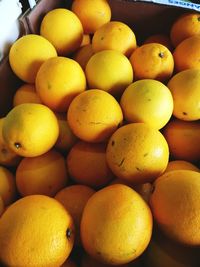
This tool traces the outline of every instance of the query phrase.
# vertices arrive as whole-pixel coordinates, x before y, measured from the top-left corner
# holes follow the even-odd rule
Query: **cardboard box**
[[[118,20],[127,23],[134,31],[136,35],[138,43],[140,44],[144,38],[154,33],[168,33],[173,21],[182,13],[193,10],[200,11],[200,5],[186,0],[145,0],[141,1],[127,0],[109,0],[112,12],[112,20]],[[40,0],[34,8],[26,11],[19,19],[21,30],[20,36],[30,33],[39,33],[39,29],[42,18],[49,11],[58,7],[67,7],[69,9],[72,1],[62,0]],[[0,117],[5,116],[12,106],[12,100],[15,90],[19,87],[22,82],[14,75],[9,65],[8,58],[6,56],[0,65]]]

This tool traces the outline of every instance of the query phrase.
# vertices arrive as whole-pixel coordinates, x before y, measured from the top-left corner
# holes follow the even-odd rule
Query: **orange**
[[[197,162],[200,158],[200,125],[198,121],[191,122],[175,119],[174,119],[167,124],[163,130],[163,134],[165,137],[169,146],[170,153],[173,159],[180,160],[184,160],[192,162]]]
[[[175,47],[184,40],[191,36],[198,35],[200,34],[200,20],[199,13],[195,12],[188,12],[184,14],[183,14],[176,19],[173,23],[170,30],[170,37],[171,41],[174,46]]]
[[[0,218],[3,213],[4,211],[4,203],[2,198],[0,195]]]
[[[9,148],[5,142],[3,137],[2,134],[3,122],[4,124],[5,117],[1,118],[0,119],[0,165],[9,166],[17,166],[20,161],[21,157],[15,153]]]
[[[93,33],[100,27],[111,20],[111,10],[108,1],[104,0],[94,0],[96,1],[90,0],[74,0],[71,8],[74,13],[78,16],[83,26],[84,32],[85,33]]]
[[[132,123],[124,126],[116,130],[109,140],[108,146],[107,147],[106,156],[108,164],[113,173],[118,177],[129,181],[134,184],[140,184],[153,181],[156,178],[163,173],[166,168],[168,163],[169,153],[168,145],[163,135],[156,129],[150,127],[144,123]]]
[[[41,195],[32,195],[20,199],[10,206],[3,214],[0,221],[0,257],[1,263],[7,266],[16,266],[20,267],[29,266],[41,266],[50,267],[61,266],[65,261],[69,255],[72,249],[74,240],[74,228],[72,219],[70,215],[59,202],[52,198]]]
[[[37,93],[36,92],[35,85],[31,84],[24,84],[18,88],[13,97],[13,106],[16,106],[23,103],[41,103],[41,101]]]
[[[4,139],[9,148],[19,155],[27,157],[31,157],[38,156],[46,152],[51,149],[54,145],[57,139],[59,134],[59,130],[58,123],[57,119],[53,112],[46,106],[41,104],[29,103],[24,103],[13,108],[9,112],[5,118],[2,131]]]
[[[15,183],[15,178],[12,172],[6,168],[1,166],[0,167],[0,195],[2,199],[5,206],[7,206],[14,202],[17,196],[16,184]]]
[[[55,199],[59,201],[66,209],[71,215],[73,219],[75,226],[76,230],[75,243],[75,245],[81,246],[80,231],[80,224],[83,211],[84,208],[88,200],[95,192],[93,189],[87,186],[83,185],[73,185],[65,188],[60,191],[56,194]]]
[[[169,49],[171,52],[173,49],[172,44],[170,38],[167,34],[154,34],[146,38],[144,42],[143,42],[144,44],[151,43],[159,43],[163,45]]]
[[[104,50],[116,50],[122,53],[128,57],[136,48],[137,47],[135,34],[134,33],[132,29],[126,24],[122,22],[118,21],[112,21],[107,23],[101,27],[95,32],[93,37],[92,40],[92,46],[94,51],[97,52]]]
[[[58,54],[64,56],[68,55],[76,50],[81,44],[83,37],[83,28],[81,23],[78,17],[71,11],[67,9],[63,8],[57,8],[48,12],[43,18],[40,27],[40,35],[44,37],[51,42],[56,49]]]
[[[82,69],[79,64],[75,61],[69,58],[63,57],[57,57],[46,61],[41,67],[37,73],[36,82],[36,90],[42,101],[42,102],[53,110],[59,112],[66,112],[70,103],[74,97],[85,90],[86,86],[86,80],[85,75]]]
[[[69,107],[67,114],[67,120],[71,129],[76,136],[83,140],[87,142],[101,142],[107,140],[122,122],[123,118],[121,107],[117,101],[113,96],[106,92],[98,89],[94,89],[92,90],[88,90],[80,94],[74,98]]]
[[[91,43],[91,38],[90,34],[83,34],[83,37],[80,47],[87,45]]]
[[[106,162],[106,144],[96,144],[80,141],[75,144],[72,148],[68,154],[67,159],[67,163],[68,171],[70,176],[76,183],[80,184],[84,184],[89,186],[93,188],[97,188],[102,187],[109,183],[113,177],[113,175],[108,166]]]
[[[73,59],[78,62],[83,69],[84,71],[85,69],[85,68],[89,60],[92,56],[94,53],[92,47],[92,45],[90,44],[83,46],[78,49],[73,56]]]
[[[173,53],[174,62],[175,66],[175,71],[178,72],[188,69],[195,68],[200,68],[200,63],[198,59],[199,59],[200,55],[200,36],[198,35],[196,35],[188,38],[182,41],[175,49]]]
[[[155,232],[157,233],[154,233],[150,243],[148,247],[143,256],[145,264],[146,267],[173,267],[197,267],[199,263],[199,256],[197,250],[193,248],[183,246],[175,242],[174,242],[165,236],[159,231]]]
[[[104,263],[115,265],[125,264],[139,257],[144,251],[148,245],[151,238],[152,228],[152,217],[151,212],[148,206],[141,196],[128,186],[120,184],[116,184],[105,187],[94,194],[88,201],[84,209],[81,222],[81,236],[84,249],[90,256]]]
[[[162,231],[164,233],[169,237],[174,240],[183,244],[193,246],[199,246],[200,242],[200,235],[199,231],[200,223],[200,216],[199,212],[200,206],[200,173],[195,171],[187,170],[174,170],[176,171],[171,171],[164,174],[157,179],[154,184],[154,189],[152,194],[150,198],[150,203],[152,212],[155,220]]]
[[[34,83],[36,75],[42,63],[48,59],[52,57],[56,57],[57,53],[54,47],[48,40],[43,37],[39,35],[32,34],[28,34],[21,37],[15,41],[11,47],[9,54],[9,59],[10,65],[13,71],[19,78],[28,83]]]
[[[121,107],[126,121],[131,122],[142,122],[146,123],[151,127],[158,129],[160,129],[164,127],[170,119],[173,111],[173,99],[170,90],[162,83],[156,80],[150,79],[142,79],[131,84],[127,87],[122,95],[120,102]]]
[[[190,121],[199,120],[200,118],[200,92],[199,88],[200,84],[200,69],[187,69],[189,70],[182,71],[173,76],[170,80],[167,85],[171,92],[173,97],[174,103],[173,115],[177,118],[183,120]]]
[[[86,66],[85,71],[86,76],[89,88],[97,88],[106,91],[111,94],[115,96],[120,96],[128,85],[132,83],[133,79],[133,72],[132,67],[127,57],[120,52],[113,50],[104,50],[94,54],[89,60]]]
[[[174,60],[172,54],[168,48],[161,44],[157,43],[148,43],[150,44],[145,44],[139,47],[132,53],[130,57],[130,61],[132,65],[135,77],[137,80],[142,79],[155,79],[163,82],[167,80],[172,76],[174,68]]]
[[[181,160],[172,160],[174,161],[169,161],[169,162],[165,171],[166,172],[176,170],[191,170],[195,171],[200,172],[200,169],[196,166],[193,164],[187,161]]]
[[[65,161],[63,156],[58,152],[54,150],[47,151],[48,152],[36,157],[30,158],[24,158],[20,163],[17,168],[16,173],[16,181],[18,192],[23,196],[31,195],[36,194],[40,194],[54,197],[56,193],[67,185],[67,171]]]
[[[57,113],[56,116],[58,120],[59,130],[59,135],[57,140],[55,144],[55,148],[59,150],[64,153],[65,152],[66,152],[77,142],[77,138],[76,137],[73,133],[69,126],[68,122],[66,120],[66,114],[64,113]]]

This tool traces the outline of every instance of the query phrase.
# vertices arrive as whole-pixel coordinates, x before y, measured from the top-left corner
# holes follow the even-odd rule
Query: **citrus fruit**
[[[159,177],[154,183],[154,189],[150,197],[150,203],[152,212],[155,220],[159,226],[163,233],[164,233],[170,238],[178,242],[186,245],[195,246],[199,246],[200,242],[200,234],[198,230],[200,226],[200,217],[199,213],[200,203],[200,173],[195,171],[187,170],[174,170],[166,173]]]
[[[24,196],[36,194],[40,194],[54,197],[56,193],[66,186],[68,181],[67,176],[67,171],[64,157],[57,151],[53,149],[39,156],[34,157],[30,158],[23,158],[17,168],[16,173],[16,183],[18,191],[22,196]]]
[[[178,72],[188,69],[195,68],[200,68],[200,63],[198,59],[199,59],[200,53],[200,36],[198,35],[194,35],[196,36],[189,37],[181,42],[175,49],[173,53],[174,62],[175,66],[175,71]]]
[[[83,69],[84,71],[85,69],[85,68],[89,60],[94,53],[92,47],[92,46],[93,45],[89,44],[81,47],[74,53],[73,58],[74,60],[78,62]]]
[[[85,33],[93,33],[100,27],[104,24],[110,21],[111,17],[111,10],[108,1],[104,0],[94,0],[96,1],[90,0],[74,0],[71,7],[72,11],[78,16],[83,26],[84,32]]]
[[[92,47],[95,53],[104,50],[116,50],[122,53],[127,56],[131,56],[129,55],[135,50],[137,45],[136,42],[136,38],[134,33],[132,29],[126,24],[122,22],[118,21],[110,21],[98,29],[96,31],[93,36],[92,41]]]
[[[67,120],[70,127],[75,135],[79,138],[87,142],[101,142],[107,140],[117,128],[121,124],[123,117],[122,111],[120,105],[114,97],[108,93],[102,90],[95,89],[91,89],[84,92],[75,97],[71,103],[68,110],[67,115]]]
[[[4,124],[5,117],[1,118],[0,119],[0,165],[7,166],[17,166],[21,159],[21,157],[11,150],[5,142],[2,134],[3,122]]]
[[[34,83],[36,75],[42,63],[48,59],[52,57],[56,57],[57,53],[54,47],[48,40],[43,37],[39,35],[33,34],[29,34],[21,37],[14,42],[9,52],[9,59],[10,65],[14,73],[22,80],[28,83]]]
[[[86,80],[85,75],[80,65],[74,60],[69,58],[63,57],[57,57],[46,61],[40,68],[37,74],[36,79],[36,90],[42,101],[46,105],[53,110],[59,112],[66,112],[70,103],[74,97],[85,90],[86,86]]]
[[[148,44],[144,44],[139,47],[135,50],[133,52],[130,57],[130,61],[132,65],[134,73],[135,79],[139,80],[140,79],[155,79],[163,82],[167,80],[172,76],[174,68],[174,60],[172,54],[169,49],[165,46],[161,44],[157,43],[150,43]]]
[[[18,88],[13,97],[13,106],[16,106],[23,103],[41,103],[41,101],[37,93],[36,92],[35,85],[31,84],[24,84]]]
[[[159,43],[163,45],[169,49],[171,52],[173,49],[172,44],[170,38],[167,34],[163,34],[161,33],[159,34],[155,34],[151,35],[145,39],[145,42],[144,40],[143,44],[152,43]]]
[[[120,184],[116,184],[105,187],[92,195],[88,201],[84,209],[81,222],[81,236],[84,249],[92,257],[104,263],[118,265],[127,263],[139,257],[145,250],[151,238],[152,228],[152,217],[150,209],[141,196],[128,186]]]
[[[3,213],[4,211],[4,203],[2,198],[0,195],[0,218]]]
[[[200,34],[200,20],[199,13],[195,12],[187,12],[187,13],[180,15],[173,23],[170,30],[170,37],[171,41],[174,46],[175,47],[184,40],[191,36],[198,35]]]
[[[89,60],[86,66],[85,71],[86,76],[89,88],[95,88],[103,90],[115,96],[120,96],[128,85],[132,83],[133,79],[133,72],[132,67],[127,57],[120,52],[113,50],[104,50],[94,54]]]
[[[91,43],[91,38],[90,34],[83,34],[83,37],[80,47],[87,45]]]
[[[0,221],[0,257],[1,263],[7,266],[16,266],[20,267],[29,266],[41,266],[50,267],[61,266],[67,258],[72,250],[74,239],[73,221],[70,215],[60,203],[54,199],[43,195],[32,195],[20,199],[10,206],[3,214]]]
[[[81,44],[83,37],[83,28],[81,23],[78,17],[71,11],[67,9],[63,8],[55,8],[47,13],[43,18],[40,27],[40,35],[44,37],[51,42],[54,47],[56,48],[58,55],[66,56],[77,49]]]
[[[172,158],[178,160],[184,160],[192,162],[197,162],[200,158],[200,125],[198,121],[194,121],[192,122],[175,119],[171,121],[163,128],[163,134],[169,146],[170,153]]]
[[[163,135],[156,129],[150,127],[144,123],[131,123],[117,129],[114,133],[109,140],[107,147],[106,156],[108,164],[113,173],[118,177],[129,181],[135,184],[140,183],[140,184],[153,181],[157,177],[162,174],[167,166],[169,157],[169,152],[168,145]]]
[[[67,187],[66,187],[60,191],[56,194],[55,199],[59,201],[66,209],[71,215],[73,219],[75,226],[76,232],[75,241],[75,245],[81,246],[80,231],[80,224],[83,211],[84,208],[88,200],[95,192],[93,189],[87,186],[83,185],[72,185]]]
[[[200,92],[199,88],[200,82],[200,69],[189,69],[182,71],[173,76],[169,81],[167,85],[171,92],[173,97],[174,104],[173,115],[177,118],[183,120],[190,121],[199,120],[200,118]]]
[[[200,172],[200,169],[198,167],[191,163],[187,161],[181,160],[171,160],[173,161],[169,161],[169,162],[166,169],[165,168],[165,172],[176,170],[191,170],[195,171]]]
[[[54,145],[57,139],[59,134],[59,130],[58,123],[57,119],[53,112],[46,106],[41,104],[29,103],[24,103],[13,108],[9,112],[5,118],[2,131],[4,139],[9,148],[19,155],[27,157],[31,157],[38,156],[46,152],[51,149]]]
[[[150,79],[142,79],[131,84],[127,87],[123,93],[120,101],[120,105],[122,109],[126,121],[131,122],[143,122],[154,128],[159,129],[163,128],[167,123],[170,119],[173,111],[173,99],[170,91],[167,86],[160,82],[156,80]]]
[[[6,168],[1,166],[0,167],[0,195],[2,199],[5,206],[7,206],[14,202],[16,200],[17,194],[16,186],[15,182],[15,178],[12,172]]]
[[[66,114],[64,113],[56,113],[56,116],[58,120],[59,130],[59,135],[57,140],[55,144],[55,148],[59,150],[64,153],[65,152],[66,152],[77,142],[77,138],[73,133],[69,126],[68,122],[66,120]]]
[[[113,179],[113,175],[108,166],[106,160],[106,144],[100,143],[96,144],[80,141],[72,147],[67,156],[67,166],[69,174],[72,180],[79,184],[84,184],[93,188],[97,188],[102,187],[109,183]]]

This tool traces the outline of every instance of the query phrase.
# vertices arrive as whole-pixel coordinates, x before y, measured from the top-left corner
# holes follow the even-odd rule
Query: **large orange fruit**
[[[156,129],[150,127],[144,123],[133,123],[120,127],[122,128],[117,129],[111,137],[108,144],[106,154],[107,161],[110,168],[117,177],[124,179],[136,184],[138,183],[142,184],[143,183],[152,181],[161,174],[163,173],[168,164],[169,152],[168,145],[163,135]]]
[[[200,206],[200,173],[195,171],[187,170],[174,170],[166,173],[159,177],[154,183],[154,189],[152,194],[150,198],[150,203],[152,212],[155,220],[159,226],[162,231],[169,237],[176,241],[186,245],[195,246],[199,246],[200,242],[200,234],[199,230],[200,226],[200,216],[199,212]]]
[[[43,195],[32,195],[20,199],[10,206],[8,208],[3,214],[0,221],[0,260],[2,264],[13,267],[16,266],[20,267],[33,266],[58,267],[62,265],[69,255],[72,249],[74,240],[74,228],[72,219],[70,215],[60,203],[54,199]]]
[[[34,83],[36,75],[39,69],[43,62],[52,57],[56,57],[57,55],[56,49],[54,47],[48,40],[43,37],[39,35],[32,34],[28,34],[23,36],[13,43],[10,50],[9,55],[9,59],[10,65],[15,74],[21,79],[26,82],[30,83]]]
[[[56,57],[51,59],[44,62],[38,72],[36,78],[36,90],[42,101],[46,105],[53,110],[59,112],[66,112],[70,104],[74,97],[85,90],[86,86],[86,80],[85,75],[80,65],[74,60],[69,58],[63,57]]]
[[[200,172],[200,169],[195,165],[190,162],[182,160],[172,160],[171,162],[170,160],[165,171],[166,172],[176,170],[191,170],[195,171]]]
[[[149,207],[139,194],[129,187],[121,184],[116,184],[105,187],[92,195],[92,196],[88,201],[84,209],[81,222],[81,235],[83,246],[87,253],[94,258],[104,263],[118,265],[127,263],[135,259],[144,252],[151,238],[152,228],[152,216]]]

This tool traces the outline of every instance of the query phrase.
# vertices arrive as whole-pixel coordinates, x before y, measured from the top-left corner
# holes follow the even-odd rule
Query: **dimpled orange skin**
[[[152,194],[150,198],[150,204],[153,215],[155,220],[162,231],[164,233],[175,241],[185,245],[194,246],[200,246],[200,234],[199,230],[200,226],[200,216],[199,212],[200,206],[200,173],[195,171],[187,170],[174,170],[166,173],[159,177],[154,183],[154,189]]]
[[[152,228],[152,215],[148,206],[138,193],[126,185],[118,184],[105,187],[94,194],[88,201],[84,209],[81,222],[81,235],[83,246],[87,253],[94,258],[104,263],[118,265],[127,263],[135,259],[140,255],[141,255],[148,245],[151,238]]]
[[[3,214],[0,221],[0,259],[3,264],[13,267],[16,266],[20,267],[29,266],[52,267],[58,267],[62,265],[69,255],[72,249],[74,240],[74,231],[72,218],[62,205],[54,199],[43,195],[32,195],[20,199],[10,206]]]
[[[164,137],[158,130],[151,128],[145,123],[132,123],[124,126],[115,131],[109,140],[107,148],[106,155],[108,165],[115,175],[120,178],[127,180],[133,184],[151,182],[157,177],[162,174],[167,166],[169,158],[169,150],[168,145]]]

